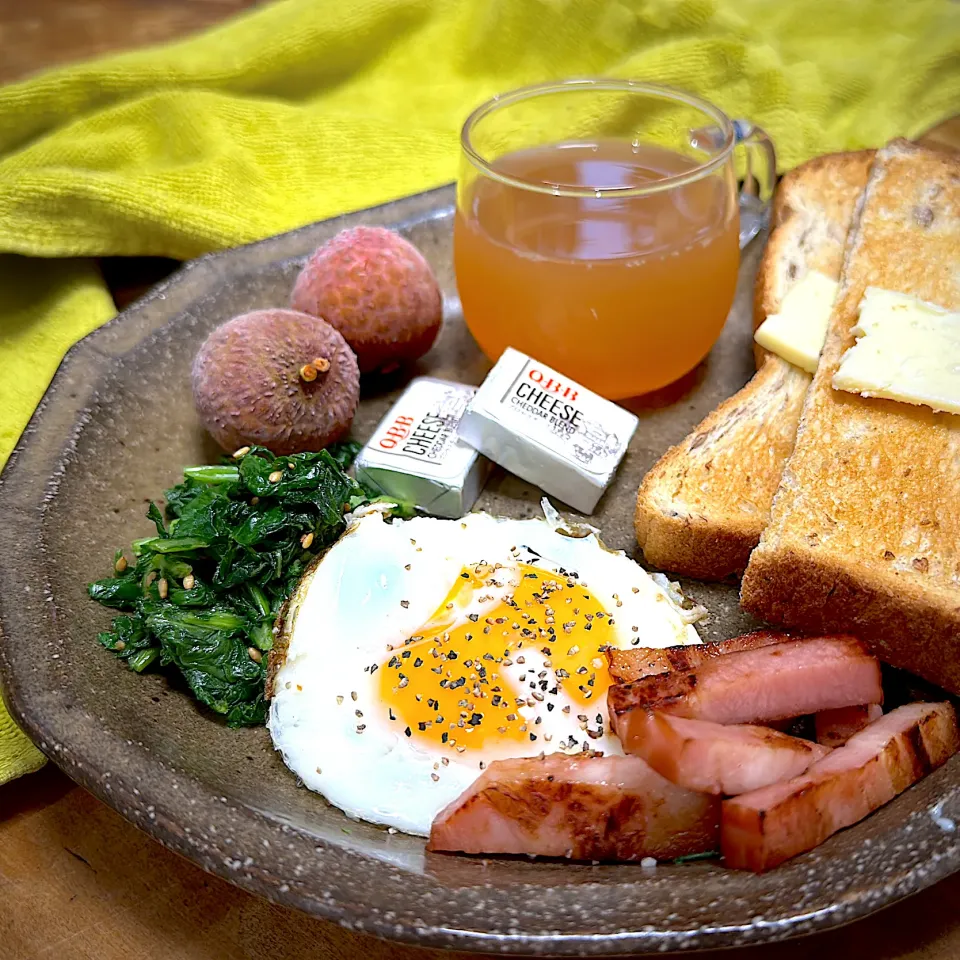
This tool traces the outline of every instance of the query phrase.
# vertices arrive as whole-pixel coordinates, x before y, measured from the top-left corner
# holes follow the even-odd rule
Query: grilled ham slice
[[[633,739],[631,724],[644,723],[646,710],[658,710],[673,715],[727,724],[762,723],[864,703],[882,703],[880,664],[857,639],[849,637],[819,637],[795,640],[726,654],[702,662],[695,670],[648,676],[631,683],[613,685],[608,693],[611,726],[625,743]]]
[[[624,750],[645,760],[654,770],[673,783],[688,789],[713,794],[737,795],[797,776],[829,753],[829,748],[761,726],[728,725],[672,716],[652,711],[636,711],[629,726],[629,736],[623,740]]]
[[[960,748],[960,736],[953,707],[948,703],[914,703],[896,709],[862,730],[799,777],[724,801],[720,844],[726,863],[730,867],[763,872],[804,851],[812,849],[840,829],[858,822],[947,760]]]
[[[493,761],[468,790],[435,817],[427,849],[482,854],[521,854],[591,860],[626,861],[650,857],[666,859],[718,849],[719,798],[689,791],[668,782],[638,757],[572,757],[558,753],[545,757]]]
[[[732,639],[698,644],[675,646],[661,649],[637,647],[625,650],[610,648],[606,651],[610,675],[614,682],[627,683],[646,677],[664,673],[693,671],[706,661],[726,654],[745,651],[788,641],[794,639],[788,634],[776,631],[759,630]]]
[[[882,707],[878,704],[869,704],[824,711],[814,717],[817,743],[834,748],[844,745],[850,738],[883,715]]]

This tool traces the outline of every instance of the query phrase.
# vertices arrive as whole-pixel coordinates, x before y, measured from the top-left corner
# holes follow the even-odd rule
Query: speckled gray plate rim
[[[160,673],[137,677],[97,645],[94,635],[109,622],[109,613],[86,600],[85,583],[109,570],[114,550],[148,531],[144,502],[179,479],[182,466],[218,456],[197,423],[190,398],[189,369],[193,353],[212,326],[247,309],[284,305],[303,256],[343,227],[364,222],[393,226],[411,239],[433,263],[445,295],[445,327],[436,346],[414,371],[478,383],[488,368],[462,323],[452,272],[452,188],[446,187],[191,262],[69,352],[0,478],[0,672],[5,700],[15,718],[53,762],[136,825],[204,868],[269,899],[371,934],[424,945],[507,954],[605,955],[721,947],[781,939],[850,921],[930,885],[960,867],[960,832],[943,830],[944,817],[960,820],[960,759],[955,759],[873,816],[761,878],[725,870],[715,863],[658,866],[577,864],[425,854],[423,841],[349,820],[299,784],[281,763],[263,728],[231,731]],[[634,405],[642,421],[616,481],[592,518],[609,544],[635,554],[631,520],[636,484],[657,457],[751,375],[750,296],[759,248],[756,244],[745,255],[736,303],[718,345],[693,376],[671,393]],[[752,623],[739,611],[735,587],[684,582],[684,589],[712,612],[703,632],[709,640],[734,635]],[[537,510],[538,490],[496,472],[477,507],[497,513],[527,517]],[[368,385],[353,431],[364,440],[403,385],[397,380]]]

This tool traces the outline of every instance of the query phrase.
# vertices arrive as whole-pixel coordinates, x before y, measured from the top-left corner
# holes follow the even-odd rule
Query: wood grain
[[[228,885],[158,845],[49,765],[45,770],[0,788],[0,958],[6,960],[312,960],[456,960],[463,955],[431,952],[385,944],[275,906]],[[206,27],[256,3],[251,0],[0,0],[0,82],[13,80],[58,63],[168,40]],[[869,957],[873,960],[950,960],[960,955],[960,874],[919,895],[849,927],[778,946],[724,952],[717,960],[798,960],[809,957]],[[169,271],[170,262],[109,262],[106,272],[121,304]],[[959,116],[935,128],[925,139],[932,143],[960,148]]]
[[[260,0],[0,0],[0,82],[9,82],[44,68],[71,61],[174,39],[211,26],[238,12],[256,5]]]

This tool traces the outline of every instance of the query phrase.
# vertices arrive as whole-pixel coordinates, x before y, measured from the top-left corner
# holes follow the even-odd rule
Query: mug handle
[[[739,245],[742,250],[766,225],[769,217],[770,203],[776,182],[776,152],[772,141],[763,129],[745,120],[735,118],[733,122],[736,144],[744,149],[746,160],[746,171],[743,186],[739,195],[740,219]]]
[[[739,245],[741,250],[767,225],[770,204],[776,181],[776,154],[772,141],[763,129],[746,120],[734,119],[732,123],[734,130],[734,144],[744,149],[746,161],[746,171],[743,186],[738,197],[740,217]],[[692,146],[699,149],[716,150],[723,146],[725,139],[723,132],[718,125],[691,130],[689,141]]]

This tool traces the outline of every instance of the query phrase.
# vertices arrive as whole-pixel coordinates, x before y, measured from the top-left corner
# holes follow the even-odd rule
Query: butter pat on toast
[[[849,239],[841,281],[820,363],[804,405],[796,441],[773,505],[771,519],[743,577],[741,600],[743,607],[768,621],[814,631],[849,631],[861,637],[881,659],[919,675],[955,693],[960,693],[960,417],[884,399],[868,398],[836,390],[831,384],[842,356],[853,343],[860,302],[868,285],[906,294],[956,311],[960,306],[960,155],[941,153],[896,140],[878,153]]]
[[[636,535],[648,564],[699,579],[720,579],[742,572],[769,519],[771,505],[785,463],[793,447],[802,406],[811,378],[808,373],[757,346],[758,371],[746,386],[711,413],[683,442],[667,451],[646,476],[638,493],[635,517]],[[820,156],[786,175],[778,187],[772,214],[772,231],[759,270],[755,292],[754,327],[778,310],[788,290],[812,270],[837,280],[840,275],[845,241],[858,197],[866,182],[874,151]]]
[[[858,341],[844,354],[833,380],[833,387],[866,396],[879,397],[928,406],[933,410],[960,414],[960,311],[951,311],[900,293],[868,287],[859,308],[859,319],[853,331]]]

